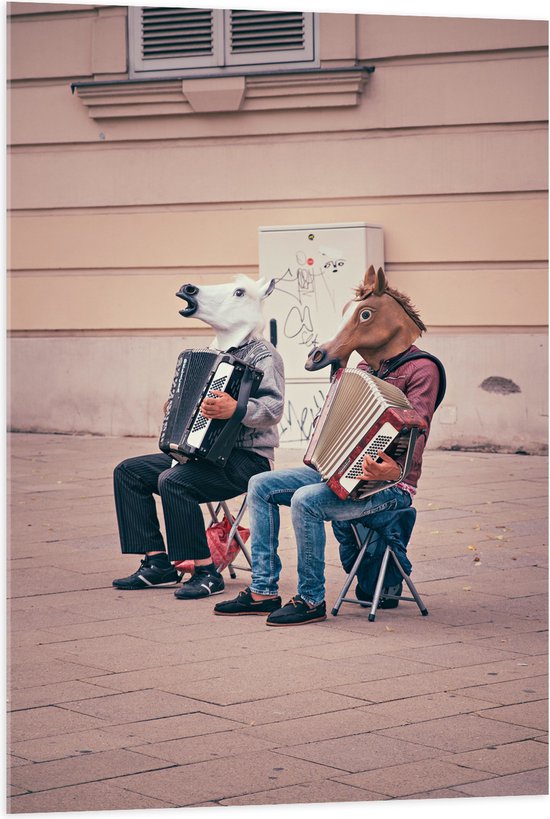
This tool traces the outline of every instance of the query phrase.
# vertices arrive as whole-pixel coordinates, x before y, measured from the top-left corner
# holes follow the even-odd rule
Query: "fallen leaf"
[[[471,590],[471,586],[466,586],[462,587],[464,591],[469,591]]]
[[[469,545],[468,548],[469,550],[476,551],[477,549],[478,548],[474,545]]]

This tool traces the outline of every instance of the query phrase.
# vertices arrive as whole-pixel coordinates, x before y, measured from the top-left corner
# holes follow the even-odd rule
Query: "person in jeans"
[[[217,604],[213,611],[219,615],[268,614],[266,624],[272,626],[300,625],[326,619],[325,588],[325,521],[332,521],[336,536],[343,542],[343,556],[348,558],[350,522],[360,519],[368,526],[368,516],[384,511],[404,509],[411,505],[421,472],[422,456],[439,393],[440,373],[438,365],[428,358],[417,358],[399,363],[402,358],[421,351],[412,343],[426,328],[407,297],[388,287],[382,269],[377,274],[371,266],[365,277],[364,284],[359,286],[349,321],[334,339],[311,353],[308,361],[336,362],[344,367],[352,350],[358,349],[364,359],[358,366],[397,386],[426,422],[427,430],[417,440],[409,473],[403,481],[403,464],[379,452],[380,462],[366,456],[362,466],[362,479],[399,483],[363,499],[341,499],[325,484],[317,471],[309,467],[298,467],[255,476],[249,483],[248,500],[251,533],[252,579],[251,585],[234,599]],[[297,593],[284,607],[278,593],[278,583],[282,564],[278,554],[280,520],[280,506],[289,506],[296,541],[298,582]],[[353,334],[348,329],[355,322]],[[363,339],[359,348],[358,334]]]
[[[132,590],[177,585],[182,578],[170,561],[194,560],[195,568],[192,577],[174,592],[177,599],[195,599],[224,592],[224,580],[212,562],[205,532],[201,503],[229,499],[247,491],[249,479],[253,476],[271,470],[278,439],[277,423],[282,416],[284,405],[284,369],[281,356],[265,338],[252,336],[227,352],[261,369],[264,374],[255,398],[250,398],[236,443],[224,467],[199,460],[173,464],[170,455],[158,453],[126,459],[114,469],[114,494],[121,549],[122,553],[144,555],[138,570],[130,576],[114,580],[112,585],[119,589]],[[216,398],[205,398],[200,410],[206,418],[230,418],[238,403],[226,393],[218,393]],[[160,530],[154,494],[160,495],[166,530],[166,547]]]

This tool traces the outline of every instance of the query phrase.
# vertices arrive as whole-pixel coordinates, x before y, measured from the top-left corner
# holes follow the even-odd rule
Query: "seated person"
[[[134,590],[177,585],[182,578],[170,561],[194,560],[195,568],[192,577],[174,592],[177,599],[195,599],[224,592],[224,580],[211,561],[200,503],[230,499],[247,491],[249,479],[253,476],[271,470],[278,439],[277,424],[282,416],[284,405],[284,369],[281,357],[275,348],[262,337],[253,336],[229,351],[238,358],[261,369],[264,374],[255,398],[250,398],[235,446],[223,467],[203,460],[192,460],[172,466],[172,458],[163,452],[126,459],[114,469],[114,494],[121,549],[122,553],[144,555],[138,570],[130,576],[114,580],[112,585],[119,589]],[[215,398],[205,398],[200,410],[206,418],[227,419],[235,412],[237,402],[226,393],[217,392]],[[160,530],[154,494],[160,495],[166,530],[166,547]]]
[[[348,325],[328,345],[332,351],[326,363],[338,362],[344,367],[353,349],[357,349],[365,360],[358,366],[398,386],[427,424],[427,432],[417,440],[409,473],[403,481],[402,464],[380,452],[380,463],[367,456],[363,461],[362,480],[400,481],[395,485],[359,500],[340,499],[324,482],[316,470],[306,466],[258,475],[251,479],[248,491],[252,560],[252,583],[236,599],[216,604],[214,612],[221,615],[268,614],[266,623],[271,626],[299,625],[326,619],[324,566],[325,562],[325,521],[335,521],[337,537],[340,533],[344,542],[349,522],[361,519],[368,526],[367,517],[382,511],[409,508],[421,473],[422,456],[438,395],[440,378],[438,365],[428,358],[416,358],[397,365],[402,357],[419,351],[412,342],[426,329],[407,297],[387,286],[383,272],[370,268],[357,292],[356,306],[348,324],[357,322],[361,336],[352,335],[345,345],[342,340]],[[281,562],[278,554],[280,519],[280,506],[290,506],[298,553],[298,592],[285,607],[277,593]],[[320,360],[321,346],[310,355],[309,361]]]

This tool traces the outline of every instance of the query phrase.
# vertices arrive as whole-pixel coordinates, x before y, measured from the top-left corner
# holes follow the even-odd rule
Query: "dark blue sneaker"
[[[167,587],[176,585],[181,579],[181,575],[169,562],[161,563],[152,562],[152,558],[146,555],[142,560],[139,569],[133,574],[127,577],[113,580],[112,585],[118,589],[127,590],[137,590],[158,587]]]
[[[223,592],[225,587],[223,578],[219,573],[215,573],[208,570],[203,570],[199,567],[195,567],[194,573],[190,579],[184,583],[173,595],[179,599],[197,599],[206,597]]]

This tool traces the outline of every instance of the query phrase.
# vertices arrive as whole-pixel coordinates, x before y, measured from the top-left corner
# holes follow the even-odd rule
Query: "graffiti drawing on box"
[[[339,281],[338,275],[347,262],[341,249],[321,245],[318,249],[319,257],[315,259],[312,248],[309,255],[301,249],[295,253],[296,265],[288,268],[284,274],[276,279],[277,292],[288,296],[291,301],[283,320],[283,331],[285,338],[293,340],[298,344],[309,348],[318,344],[317,324],[322,318],[321,301],[328,305],[335,315]]]
[[[284,415],[280,422],[279,431],[281,440],[288,444],[302,444],[308,442],[313,431],[314,421],[322,408],[326,396],[324,391],[318,388],[311,397],[309,404],[298,409],[294,406],[294,402],[289,399],[286,403],[286,407]]]

